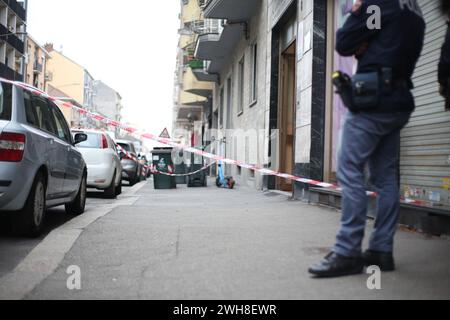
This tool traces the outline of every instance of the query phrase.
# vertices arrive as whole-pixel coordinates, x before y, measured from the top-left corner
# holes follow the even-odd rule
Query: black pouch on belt
[[[372,110],[377,108],[379,106],[380,100],[381,89],[380,72],[376,71],[372,72],[363,72],[355,74],[352,79],[352,83],[353,103],[355,107],[358,111]]]

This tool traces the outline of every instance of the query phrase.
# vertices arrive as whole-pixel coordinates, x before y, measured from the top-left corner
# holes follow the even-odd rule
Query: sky
[[[176,50],[178,39],[180,0],[165,0],[161,1],[149,0],[120,1],[116,0],[29,0],[28,11],[28,33],[42,45],[48,42],[54,43],[54,48],[86,68],[96,80],[101,80],[122,95],[124,108],[124,120],[150,133],[159,134],[166,127],[171,128],[173,101],[174,76],[176,60]]]

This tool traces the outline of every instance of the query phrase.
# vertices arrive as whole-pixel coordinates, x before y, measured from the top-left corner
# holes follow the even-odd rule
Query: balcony
[[[205,0],[202,3],[205,18],[218,19],[226,19],[230,22],[245,22],[249,21],[256,11],[261,1],[257,0]]]
[[[192,70],[203,69],[204,65],[204,61],[202,60],[193,59],[187,63],[187,67],[188,65]]]
[[[210,97],[214,89],[214,83],[208,82],[204,82],[198,81],[194,74],[192,69],[190,68],[186,68],[188,69],[184,72],[182,81],[183,85],[183,90],[186,92],[202,97]]]
[[[179,101],[180,104],[186,106],[203,106],[203,104],[207,102],[207,98],[203,97],[187,92],[183,90],[183,91],[180,92]]]
[[[18,1],[14,0],[0,0],[4,3],[14,12],[15,12],[20,19],[25,22],[26,20],[26,10]]]
[[[7,27],[2,24],[0,24],[0,36],[0,40],[2,40],[6,42],[23,55],[24,53],[25,46],[23,41],[18,38],[15,34],[11,34]]]
[[[39,63],[40,62],[35,61],[33,67],[33,69],[34,73],[39,74],[43,72],[43,64]]]
[[[202,19],[200,20],[193,21],[190,23],[185,25],[185,27],[191,31],[192,33],[200,35],[205,34],[220,34],[222,30],[222,20],[216,19]]]
[[[242,24],[232,24],[230,25],[226,24],[220,34],[203,34],[198,37],[196,46],[195,55],[196,59],[211,61],[211,62],[207,70],[210,73],[219,73],[222,69],[229,58],[232,54],[236,45],[241,39],[244,34],[245,26]]]
[[[181,21],[183,25],[184,25],[193,21],[199,20],[202,16],[203,13],[196,0],[190,0],[183,4],[181,15]]]
[[[187,122],[193,121],[197,121],[201,119],[202,119],[203,107],[204,106],[181,106],[177,111],[177,121],[183,120]]]
[[[15,81],[23,81],[23,76],[17,72],[13,70],[4,64],[0,63],[0,77],[10,80]]]

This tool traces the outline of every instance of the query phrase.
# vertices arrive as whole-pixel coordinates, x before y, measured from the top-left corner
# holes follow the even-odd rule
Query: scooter
[[[230,176],[226,177],[224,176],[222,162],[219,162],[218,167],[218,176],[216,180],[216,183],[217,187],[222,188],[233,189],[235,185],[235,181],[234,181],[233,177]]]

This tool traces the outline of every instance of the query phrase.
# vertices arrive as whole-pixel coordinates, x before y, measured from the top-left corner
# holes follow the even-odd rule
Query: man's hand
[[[358,0],[353,4],[352,11],[354,13],[356,12],[361,8],[362,4],[362,0]]]

